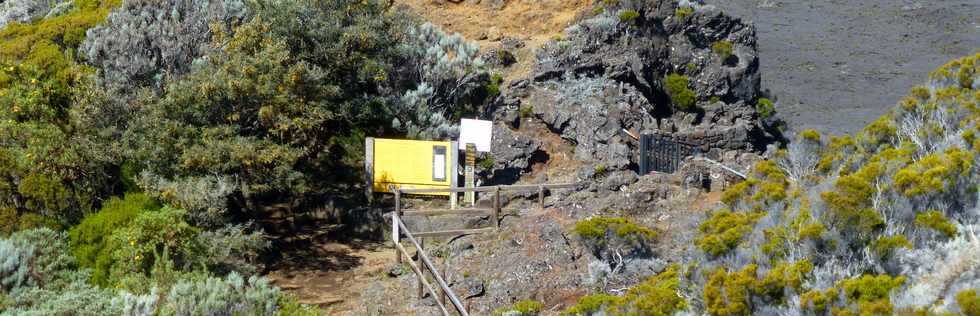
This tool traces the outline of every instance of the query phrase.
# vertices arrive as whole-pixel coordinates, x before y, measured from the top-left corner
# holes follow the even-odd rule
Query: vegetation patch
[[[493,316],[537,316],[543,309],[543,303],[535,300],[521,300],[508,307],[500,308],[494,311]]]
[[[640,13],[638,11],[634,10],[625,10],[621,12],[620,11],[619,18],[620,22],[627,23],[632,21],[640,17]]]
[[[733,56],[733,47],[731,42],[727,40],[721,40],[713,43],[712,46],[712,51],[717,55],[718,55],[722,63],[728,63]]]
[[[699,226],[699,236],[696,243],[703,251],[713,256],[719,256],[735,248],[746,234],[752,231],[752,226],[756,220],[764,214],[756,212],[757,213],[734,212],[727,210],[721,210],[713,213],[711,217]]]
[[[766,119],[771,118],[775,113],[775,107],[772,101],[767,98],[761,98],[757,100],[756,107],[756,111],[762,119]]]
[[[679,7],[675,9],[674,16],[679,19],[684,19],[690,16],[694,13],[694,9],[691,7]]]
[[[666,77],[665,84],[666,91],[675,107],[681,110],[692,110],[696,99],[694,91],[689,88],[689,79],[687,76],[675,73],[672,73]]]
[[[680,274],[678,265],[673,265],[663,272],[650,277],[633,287],[623,296],[616,296],[604,294],[595,294],[582,297],[576,304],[565,311],[564,315],[593,315],[601,312],[607,315],[671,315],[688,307],[688,303],[679,293]]]
[[[654,241],[657,237],[657,232],[652,229],[634,223],[629,219],[621,217],[594,217],[576,223],[574,231],[586,245],[591,248],[596,257],[609,261],[613,260],[613,256],[643,255],[650,251],[648,244]]]

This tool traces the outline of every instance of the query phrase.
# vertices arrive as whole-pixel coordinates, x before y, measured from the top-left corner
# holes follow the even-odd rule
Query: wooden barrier
[[[397,216],[393,216],[394,220],[410,242],[416,247],[419,260],[421,264],[417,265],[411,260],[406,261],[410,266],[417,276],[420,284],[424,286],[432,296],[443,315],[448,316],[450,315],[444,303],[439,299],[440,295],[430,283],[426,281],[424,271],[429,270],[442,291],[442,294],[448,297],[456,311],[463,316],[468,316],[468,312],[455,293],[448,285],[443,276],[429,258],[425,253],[421,243],[413,235],[401,221]],[[397,250],[407,257],[411,256],[406,249],[397,241],[395,244]],[[421,291],[419,293],[421,297]]]
[[[501,202],[500,197],[501,191],[521,192],[538,191],[538,203],[543,210],[545,193],[552,189],[573,188],[579,186],[578,182],[559,184],[515,185],[463,188],[392,189],[395,195],[394,210],[391,214],[392,220],[392,238],[395,249],[396,262],[401,264],[403,255],[410,260],[405,260],[416,275],[419,282],[418,293],[420,300],[426,290],[431,294],[443,316],[450,316],[449,311],[446,307],[446,298],[448,298],[459,315],[468,316],[468,310],[462,303],[446,282],[448,266],[440,273],[426,254],[423,247],[422,239],[432,237],[446,237],[499,231],[500,225]],[[492,208],[434,209],[402,209],[401,194],[435,193],[439,192],[459,193],[464,192],[493,192]],[[411,233],[400,217],[405,216],[442,216],[445,215],[490,215],[492,227]],[[401,244],[402,234],[417,248],[418,263],[411,261],[411,255]],[[435,287],[425,279],[425,271],[429,271],[435,280],[441,291],[441,295],[437,292]]]

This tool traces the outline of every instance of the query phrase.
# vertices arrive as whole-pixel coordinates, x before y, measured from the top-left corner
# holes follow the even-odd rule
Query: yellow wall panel
[[[375,192],[389,192],[388,185],[405,188],[447,188],[451,186],[451,177],[455,174],[450,171],[451,159],[455,159],[451,149],[451,143],[447,141],[430,141],[383,139],[374,139],[373,152],[373,186]],[[441,146],[442,153],[440,162],[435,160],[437,146]],[[442,173],[433,168],[441,164]],[[448,193],[435,193],[431,195],[448,195]],[[439,176],[443,177],[440,179],[433,179]]]

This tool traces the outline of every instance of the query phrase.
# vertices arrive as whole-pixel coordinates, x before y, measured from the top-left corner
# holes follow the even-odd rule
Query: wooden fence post
[[[540,196],[538,196],[540,208],[543,210],[545,207],[544,201],[544,197],[545,193],[544,187],[543,185],[538,187],[539,190],[538,195]]]
[[[392,221],[393,225],[392,230],[392,239],[394,244],[399,244],[400,242],[399,224],[400,220],[399,215],[400,211],[400,189],[395,189],[395,206],[394,211],[392,215]],[[396,263],[401,264],[401,256],[400,252],[396,249],[395,251]]]
[[[496,186],[495,191],[493,205],[493,224],[495,229],[498,230],[500,225],[499,220],[500,206],[501,208],[500,201],[500,186]]]

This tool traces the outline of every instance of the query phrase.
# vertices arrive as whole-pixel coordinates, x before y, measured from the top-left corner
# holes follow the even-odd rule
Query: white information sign
[[[475,145],[477,151],[482,152],[491,152],[492,128],[492,121],[468,119],[461,119],[459,142],[460,146],[464,146],[465,144],[472,143]]]

